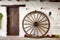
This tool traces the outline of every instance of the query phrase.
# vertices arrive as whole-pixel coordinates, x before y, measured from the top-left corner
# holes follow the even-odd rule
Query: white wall
[[[0,7],[0,13],[4,14],[3,15],[2,21],[1,24],[2,22],[0,32],[0,36],[6,36],[7,31],[6,33],[7,25],[7,18],[6,11],[6,7]]]

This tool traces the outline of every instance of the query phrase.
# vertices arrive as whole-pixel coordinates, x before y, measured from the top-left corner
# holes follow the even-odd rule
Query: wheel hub
[[[36,27],[40,25],[39,24],[38,22],[34,22],[34,26]]]

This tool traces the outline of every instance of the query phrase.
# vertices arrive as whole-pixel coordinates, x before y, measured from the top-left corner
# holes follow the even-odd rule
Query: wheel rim
[[[46,33],[47,35],[47,33],[49,30],[50,26],[50,22],[47,16],[45,16],[47,15],[42,12],[38,11],[33,11],[29,13],[24,17],[22,24],[23,29],[26,34],[29,35],[31,34],[32,36],[30,37],[43,37]]]

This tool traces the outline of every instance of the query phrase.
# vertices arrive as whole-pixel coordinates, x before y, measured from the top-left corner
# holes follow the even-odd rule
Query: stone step
[[[60,38],[29,38],[21,37],[17,37],[11,36],[13,37],[9,36],[11,37],[1,37],[0,35],[0,40],[60,40]]]

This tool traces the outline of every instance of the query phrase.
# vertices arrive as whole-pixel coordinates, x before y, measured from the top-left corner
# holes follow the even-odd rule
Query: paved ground
[[[60,38],[22,38],[17,36],[13,36],[9,37],[10,36],[6,37],[0,37],[0,40],[60,40]]]

